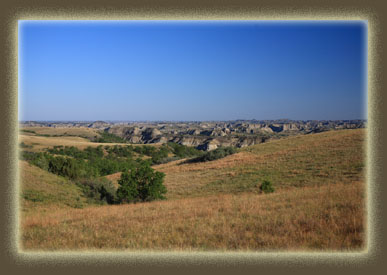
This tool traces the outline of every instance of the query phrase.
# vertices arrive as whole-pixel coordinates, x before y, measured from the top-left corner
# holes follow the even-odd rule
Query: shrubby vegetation
[[[36,132],[32,130],[22,129],[19,131],[27,133],[32,133],[36,134]]]
[[[105,149],[109,156],[128,158],[132,158],[134,154],[133,153],[133,146],[129,145],[130,146],[120,146],[114,145],[116,146],[105,146]]]
[[[86,149],[82,151],[77,148],[73,146],[70,147],[66,146],[67,147],[59,146],[55,146],[51,149],[47,149],[48,152],[52,154],[59,155],[63,155],[68,156],[79,159],[91,159],[100,158],[104,156],[102,145],[94,148],[92,147],[87,147]]]
[[[271,182],[268,180],[263,180],[262,184],[261,182],[260,190],[265,193],[271,193],[275,191],[273,186]]]
[[[153,170],[148,163],[143,163],[129,172],[122,173],[121,177],[118,183],[120,186],[117,191],[117,195],[119,202],[126,202],[126,203],[143,201],[151,201],[161,199],[165,199],[164,195],[167,191],[165,187],[162,182],[165,175],[166,174]]]
[[[35,152],[23,151],[21,157],[30,163],[54,174],[65,177],[77,183],[82,189],[85,195],[90,201],[109,204],[127,202],[147,201],[159,199],[163,199],[167,189],[162,185],[164,174],[153,170],[150,165],[164,163],[172,160],[189,157],[196,157],[191,161],[210,161],[224,157],[235,152],[235,149],[230,147],[225,148],[221,148],[205,153],[194,148],[172,143],[168,143],[159,147],[151,146],[134,146],[130,145],[126,146],[109,146],[87,147],[83,151],[73,146],[55,146],[46,150],[45,152]],[[120,186],[116,193],[114,188],[110,182],[99,179],[101,177],[118,172],[123,172],[122,176],[119,182]],[[150,157],[144,160],[143,156]]]
[[[32,164],[37,166],[52,173],[72,179],[87,178],[94,178],[128,170],[138,165],[138,160],[134,160],[130,158],[121,158],[109,156],[105,158],[102,149],[97,147],[98,148],[87,147],[84,151],[80,151],[76,148],[62,148],[58,150],[60,156],[53,155],[45,152],[41,152],[37,153],[33,152],[23,152],[21,157]]]
[[[77,185],[81,188],[83,192],[86,196],[92,203],[103,204],[114,204],[118,202],[115,188],[111,182],[104,178],[99,179],[93,178],[95,179],[83,179],[76,182]]]
[[[94,141],[94,142],[103,143],[126,143],[126,140],[116,135],[104,131],[100,131],[102,132],[99,132],[101,137],[96,138]]]
[[[205,153],[198,157],[190,160],[187,162],[202,162],[211,161],[226,157],[227,156],[233,154],[237,152],[236,148],[232,147],[220,147],[216,149]]]
[[[152,164],[159,164],[183,158],[191,157],[196,156],[203,154],[203,152],[194,148],[174,143],[168,142],[170,143],[164,144],[159,148],[152,146],[137,146],[133,148],[133,151],[141,155],[139,156],[145,155],[151,157]],[[169,156],[171,154],[174,156]]]
[[[180,158],[192,157],[197,156],[201,156],[203,153],[203,151],[198,150],[193,147],[190,147],[182,145],[175,143],[169,142],[167,146],[170,147],[173,154]]]

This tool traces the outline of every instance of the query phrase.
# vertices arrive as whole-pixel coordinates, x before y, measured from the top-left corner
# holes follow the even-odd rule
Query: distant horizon
[[[19,114],[19,121],[149,121],[188,121],[282,120],[268,117],[294,117],[290,119],[302,121],[367,120],[367,21],[361,21],[195,21],[46,21],[24,20],[19,22]],[[267,117],[262,119],[250,117]]]
[[[362,121],[366,121],[369,119],[332,119],[290,119],[282,118],[280,119],[242,119],[220,120],[103,120],[99,119],[95,120],[19,120],[19,124],[21,122],[221,122],[244,121],[280,121],[282,120],[287,121],[285,120],[292,121],[357,121],[355,120]]]

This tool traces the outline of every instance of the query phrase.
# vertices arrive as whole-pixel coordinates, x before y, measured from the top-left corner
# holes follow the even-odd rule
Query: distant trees
[[[195,147],[190,147],[186,146],[176,143],[169,142],[167,145],[171,150],[173,154],[180,158],[191,157],[195,156],[199,156],[203,154],[203,152],[194,148]]]
[[[106,131],[102,131],[98,133],[100,133],[100,137],[96,138],[94,141],[94,142],[103,143],[125,143],[128,142],[124,139],[118,136],[111,133],[105,132]]]
[[[151,201],[161,199],[165,199],[164,195],[167,191],[163,184],[163,180],[166,174],[156,171],[151,168],[149,163],[143,162],[142,164],[128,172],[123,172],[120,179],[117,183],[121,186],[117,190],[117,197],[120,203],[126,203],[142,201]]]
[[[238,151],[233,147],[220,147],[214,150],[210,151],[209,151],[196,158],[188,161],[190,162],[202,162],[211,161],[226,157],[227,156],[235,153]]]

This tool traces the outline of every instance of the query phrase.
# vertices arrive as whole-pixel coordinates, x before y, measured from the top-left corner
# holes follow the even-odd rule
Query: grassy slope
[[[38,209],[48,209],[52,207],[82,207],[85,202],[82,192],[75,184],[64,178],[50,173],[32,165],[24,161],[19,162],[21,174],[21,192],[22,212],[32,212]]]
[[[92,142],[85,138],[77,136],[65,136],[53,137],[37,136],[33,134],[29,133],[25,133],[21,132],[19,136],[19,143],[23,142],[30,147],[32,144],[32,148],[24,149],[24,150],[37,152],[39,151],[43,151],[47,148],[52,148],[57,145],[68,146],[72,146],[76,147],[81,150],[82,150],[89,146],[91,147],[106,146],[112,146],[116,145],[121,146],[130,146],[128,145],[137,146],[153,146],[158,147],[162,145],[158,144],[135,144],[113,143],[104,143]]]
[[[359,249],[365,246],[364,229],[364,185],[362,169],[363,165],[364,130],[343,130],[290,138],[266,143],[246,148],[240,153],[212,162],[188,164],[180,164],[181,161],[156,166],[157,169],[166,173],[166,184],[169,191],[168,197],[175,200],[131,205],[92,207],[84,209],[57,209],[42,216],[40,210],[32,211],[23,218],[22,225],[23,236],[22,243],[26,249],[170,249],[174,250],[187,249],[199,250],[230,249],[274,249],[281,248],[293,250],[318,249]],[[258,194],[258,182],[264,178],[268,178],[274,183],[276,190],[275,194],[266,195]],[[26,169],[27,175],[32,172]]]
[[[58,210],[42,217],[38,215],[31,215],[23,220],[23,244],[26,249],[46,249],[50,250],[87,249],[121,250],[126,249],[208,250],[273,250],[277,249],[294,250],[358,250],[364,247],[363,211],[364,189],[360,183],[331,185],[320,187],[312,187],[296,188],[290,192],[282,191],[267,195],[247,194],[231,195],[231,194],[129,205],[94,207],[83,209]]]
[[[332,131],[316,134],[291,137],[243,148],[241,152],[219,160],[205,163],[183,164],[179,161],[160,165],[153,167],[166,174],[165,184],[168,190],[168,198],[194,197],[222,193],[230,193],[252,191],[258,191],[259,186],[263,179],[269,179],[276,189],[280,189],[316,185],[322,185],[330,183],[350,183],[356,181],[363,181],[364,153],[364,148],[365,129]]]
[[[100,137],[100,135],[96,129],[83,127],[76,128],[76,127],[72,128],[62,127],[58,128],[48,127],[23,127],[22,130],[31,131],[35,132],[36,134],[43,135],[59,135],[78,136],[87,138],[91,138]],[[28,133],[27,131],[27,134],[34,135],[33,133]]]

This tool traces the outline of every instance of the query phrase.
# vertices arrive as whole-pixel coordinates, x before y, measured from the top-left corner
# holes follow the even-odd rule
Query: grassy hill
[[[83,206],[86,201],[80,188],[70,181],[65,178],[52,174],[37,167],[31,165],[25,161],[19,161],[19,166],[21,173],[20,175],[21,179],[20,193],[22,203],[21,207],[23,212],[31,212],[36,211],[37,208],[48,209],[51,207],[61,208],[66,207],[78,208]]]
[[[84,137],[78,136],[44,136],[36,135],[32,133],[25,132],[21,132],[19,136],[19,142],[24,144],[27,148],[25,150],[36,152],[43,151],[47,148],[52,148],[59,145],[66,146],[73,146],[79,149],[84,149],[88,147],[97,147],[102,145],[115,146],[113,145],[122,146],[128,146],[128,144],[120,143],[107,143],[93,142],[88,139]],[[160,144],[132,144],[132,146],[149,146],[160,147]]]
[[[339,184],[333,186],[296,188],[290,192],[282,191],[267,195],[250,194],[222,195],[147,203],[60,210],[47,214],[43,217],[34,215],[25,218],[22,225],[23,235],[23,244],[26,249],[64,250],[73,249],[77,250],[88,249],[117,250],[133,249],[170,250],[315,250],[358,250],[364,247],[364,189],[359,182],[351,185]]]
[[[165,184],[168,190],[168,198],[194,197],[221,193],[252,192],[258,192],[258,187],[264,179],[270,180],[276,189],[285,189],[295,187],[323,185],[334,183],[350,183],[364,180],[363,170],[364,166],[364,148],[365,130],[361,129],[351,130],[329,131],[323,133],[291,137],[243,148],[241,152],[216,161],[201,163],[184,163],[184,161],[177,161],[153,167],[162,172],[166,173]]]
[[[186,163],[182,160],[154,166],[158,170],[166,173],[165,184],[168,190],[168,200],[126,205],[95,206],[77,209],[77,202],[85,203],[76,185],[22,162],[23,180],[23,201],[27,206],[33,204],[40,207],[26,212],[22,220],[22,245],[27,249],[59,250],[82,249],[120,250],[127,249],[206,250],[358,250],[365,247],[365,226],[364,145],[365,129],[334,131],[286,138],[244,148],[238,153],[215,161],[199,163]],[[276,190],[272,195],[259,193],[259,185],[264,179],[271,180]],[[28,198],[28,190],[39,193],[42,201]],[[55,210],[42,212],[41,205]],[[119,174],[107,176],[114,180],[119,179]]]
[[[86,138],[90,139],[98,137],[100,137],[100,133],[95,129],[82,127],[76,128],[72,128],[62,127],[58,128],[50,127],[23,127],[21,130],[22,133],[30,135],[49,136],[77,136]]]

